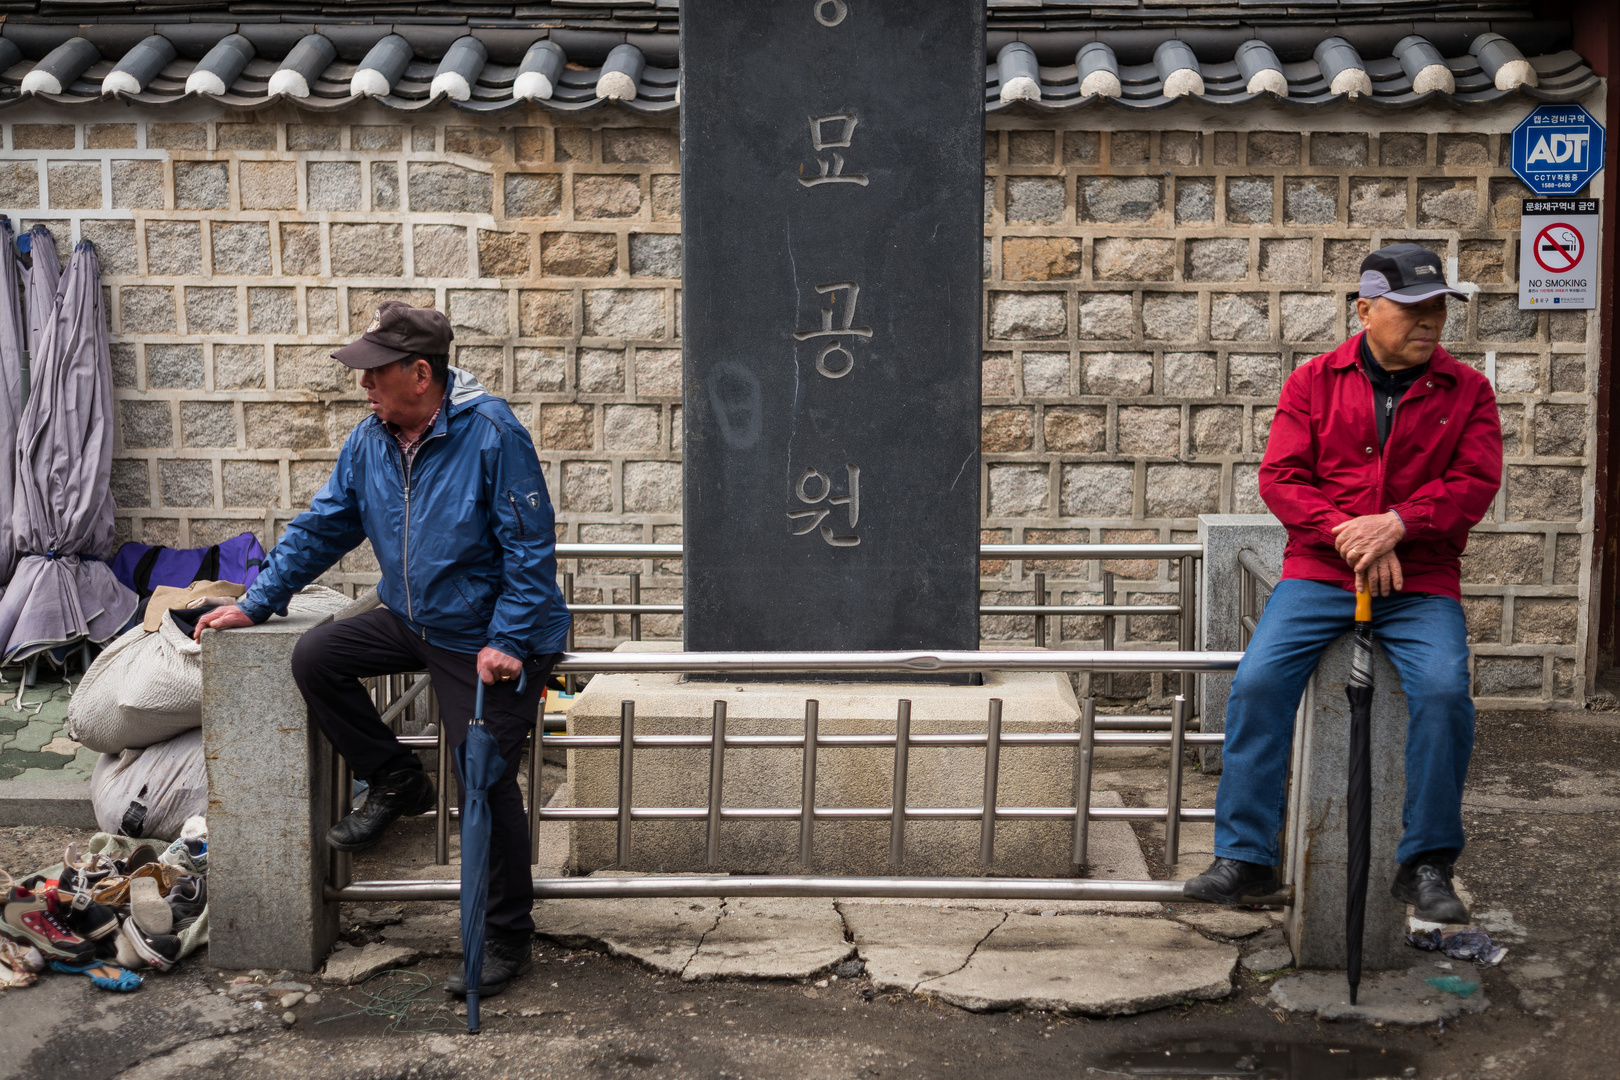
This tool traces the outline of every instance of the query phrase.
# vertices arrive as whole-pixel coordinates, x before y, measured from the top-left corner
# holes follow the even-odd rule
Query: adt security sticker
[[[1604,129],[1588,111],[1579,105],[1549,105],[1538,106],[1512,131],[1511,168],[1535,194],[1547,196],[1572,196],[1580,192],[1604,164]]]
[[[1567,309],[1588,309],[1596,306],[1597,284],[1597,250],[1600,244],[1598,200],[1528,199],[1523,201],[1519,264],[1520,282],[1519,305],[1520,309],[1552,307]]]

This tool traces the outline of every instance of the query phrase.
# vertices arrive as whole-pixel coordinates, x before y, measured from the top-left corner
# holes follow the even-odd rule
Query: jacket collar
[[[1458,381],[1459,369],[1463,366],[1443,348],[1437,345],[1429,361],[1429,376],[1442,378],[1454,386]],[[1360,345],[1365,331],[1350,338],[1328,355],[1328,366],[1335,369],[1358,367],[1360,362]]]

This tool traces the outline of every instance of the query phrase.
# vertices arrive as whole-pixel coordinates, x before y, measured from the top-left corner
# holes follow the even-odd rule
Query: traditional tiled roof
[[[197,95],[232,107],[255,107],[280,98],[313,110],[337,110],[365,97],[406,112],[446,100],[462,108],[491,112],[531,102],[560,112],[600,107],[611,101],[643,114],[676,110],[679,102],[678,0],[563,0],[525,5],[446,0],[418,3],[311,3],[285,0],[0,0],[0,106],[32,99],[68,105],[109,98],[161,105]],[[1521,0],[1361,0],[1351,3],[1288,0],[1215,0],[1182,8],[1160,0],[988,0],[987,109],[1063,110],[1106,104],[1131,108],[1159,108],[1185,97],[1216,105],[1239,105],[1269,96],[1292,105],[1319,106],[1349,97],[1387,106],[1410,106],[1433,100],[1475,105],[1518,94],[1541,100],[1576,100],[1599,82],[1570,44],[1568,23],[1538,20]]]

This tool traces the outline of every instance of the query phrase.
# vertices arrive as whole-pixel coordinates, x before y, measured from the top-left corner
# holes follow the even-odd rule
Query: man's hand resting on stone
[[[254,625],[254,621],[236,605],[227,605],[213,608],[198,618],[192,637],[199,641],[204,629],[226,630]]]

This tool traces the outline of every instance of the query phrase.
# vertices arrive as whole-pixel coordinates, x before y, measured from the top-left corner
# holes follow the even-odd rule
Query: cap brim
[[[1400,303],[1415,303],[1441,295],[1450,295],[1467,302],[1470,297],[1465,293],[1444,283],[1432,285],[1410,286],[1381,294],[1381,298],[1387,298]]]
[[[365,338],[361,338],[333,352],[331,356],[347,366],[357,369],[370,369],[407,358],[411,353],[385,346]]]

